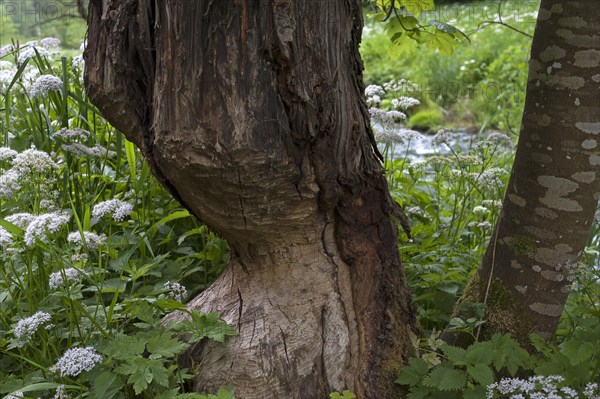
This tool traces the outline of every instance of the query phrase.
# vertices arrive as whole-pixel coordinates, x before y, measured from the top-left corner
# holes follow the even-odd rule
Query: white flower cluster
[[[168,290],[170,294],[167,294],[176,300],[181,302],[187,298],[187,291],[185,287],[179,283],[177,282],[170,283],[169,281],[164,284],[163,289]]]
[[[57,232],[62,226],[68,223],[71,217],[69,214],[56,212],[51,213],[48,213],[37,216],[28,226],[24,236],[25,242],[28,246],[32,246],[35,242],[36,239],[44,240],[49,234]]]
[[[19,321],[14,328],[14,334],[16,338],[22,340],[31,338],[38,328],[43,327],[47,330],[53,326],[51,322],[51,315],[48,313],[39,311],[31,316],[26,318]],[[17,346],[21,347],[25,344],[22,342]]]
[[[508,398],[509,399],[579,399],[578,393],[573,389],[564,385],[565,377],[555,375],[553,376],[537,376],[531,377],[526,380],[515,378],[507,378],[503,379],[499,382],[491,384],[487,388],[486,399]],[[581,399],[600,399],[599,392],[597,392],[597,384],[588,384],[584,390],[585,398]]]
[[[14,46],[12,45],[7,45],[0,48],[0,58],[4,57],[6,55],[15,50]]]
[[[6,147],[0,147],[0,161],[11,160],[17,156],[18,152],[15,151],[10,148]]]
[[[125,219],[134,210],[132,205],[118,199],[114,199],[110,200],[104,201],[95,205],[92,211],[92,217],[100,218],[107,214],[111,214],[114,221],[121,221]]]
[[[483,206],[475,206],[473,209],[473,213],[475,214],[486,215],[489,213],[489,209]]]
[[[502,201],[500,200],[483,200],[482,203],[483,206],[489,208],[501,208],[502,206]]]
[[[85,130],[81,128],[77,128],[71,129],[63,128],[58,131],[54,132],[53,137],[57,137],[61,139],[66,141],[70,141],[76,139],[85,140],[89,139],[93,134],[89,131]]]
[[[492,132],[486,137],[486,141],[491,142],[497,145],[505,145],[511,147],[512,147],[512,140],[505,134],[501,132]]]
[[[59,385],[56,390],[55,394],[52,399],[69,399],[72,397],[71,396],[65,393],[65,386],[63,385]]]
[[[27,43],[22,47],[18,48],[18,62],[23,63],[27,59],[35,57],[36,53],[43,57],[50,58],[50,52],[46,48],[39,46],[37,41],[32,41]]]
[[[40,44],[43,48],[48,49],[55,49],[59,47],[60,45],[60,40],[59,38],[51,37],[46,37],[40,40]]]
[[[381,102],[381,98],[380,96],[385,94],[385,92],[381,86],[375,85],[370,85],[366,87],[365,92],[366,100],[368,105],[371,106],[376,106],[380,104]]]
[[[0,198],[11,198],[20,190],[21,186],[19,182],[20,177],[16,170],[10,169],[5,173],[0,176]]]
[[[95,250],[106,243],[106,236],[103,234],[99,235],[95,233],[87,231],[83,231],[83,240],[80,232],[73,232],[69,234],[67,238],[68,242],[75,244],[79,246],[86,246],[90,250]]]
[[[18,392],[14,392],[14,394],[10,394],[5,397],[5,399],[21,399],[25,398],[24,393],[21,391],[16,391]]]
[[[449,144],[451,140],[451,130],[447,129],[442,129],[437,132],[437,133],[432,139],[432,144],[435,146],[439,146],[443,144],[445,144],[449,146]]]
[[[77,282],[81,279],[83,275],[81,271],[77,269],[73,268],[68,268],[58,272],[54,272],[50,274],[49,281],[49,285],[50,289],[56,289],[64,285],[69,285]]]
[[[28,149],[16,155],[12,162],[13,169],[17,171],[21,176],[33,173],[33,172],[42,173],[49,171],[58,169],[58,164],[54,162],[48,153],[34,149]]]
[[[117,155],[112,151],[110,151],[103,147],[99,145],[95,145],[94,147],[90,147],[80,143],[74,143],[70,144],[65,144],[61,145],[61,149],[66,152],[71,154],[77,157],[84,157],[88,156],[97,158],[101,158],[106,157],[111,158]]]
[[[14,242],[12,235],[12,234],[2,227],[0,227],[0,247],[7,246],[11,246]]]
[[[471,173],[470,175],[475,182],[487,186],[492,186],[501,187],[503,183],[500,178],[508,173],[505,169],[495,167],[486,170],[480,173]]]
[[[409,108],[420,104],[420,101],[414,98],[405,96],[400,97],[392,100],[391,104],[393,108],[402,110],[406,110]]]
[[[29,94],[33,97],[38,97],[42,96],[46,94],[50,91],[59,91],[63,88],[63,83],[61,79],[53,75],[46,74],[38,77],[29,89]]]
[[[375,136],[376,141],[389,144],[393,144],[398,143],[402,144],[406,142],[417,141],[423,139],[423,135],[416,131],[408,129],[400,128],[395,130],[385,130],[377,132]]]
[[[102,358],[93,347],[87,347],[85,348],[72,348],[66,351],[56,364],[50,368],[50,372],[58,372],[62,378],[62,376],[68,376],[75,377],[85,371],[91,371],[98,363],[102,362]]]
[[[491,230],[492,226],[493,227],[491,223],[487,221],[479,222],[473,221],[468,223],[468,227],[473,228],[479,228],[485,230]]]

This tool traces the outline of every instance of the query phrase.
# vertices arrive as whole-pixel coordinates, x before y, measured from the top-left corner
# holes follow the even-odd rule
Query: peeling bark
[[[594,2],[582,1],[542,0],[532,47],[524,115],[514,165],[500,216],[483,261],[474,280],[467,288],[463,300],[487,303],[488,322],[483,329],[484,337],[497,332],[509,332],[530,349],[529,335],[534,332],[547,339],[553,337],[589,234],[600,193],[600,90],[600,21],[598,9]],[[445,334],[448,340],[460,342],[467,338]]]
[[[86,62],[86,86],[92,100],[112,124],[140,147],[154,174],[189,211],[225,238],[232,249],[232,262],[219,280],[191,302],[189,307],[216,312],[238,328],[239,335],[224,344],[201,342],[181,357],[194,372],[194,390],[205,392],[231,383],[240,398],[327,398],[330,392],[350,388],[361,398],[397,398],[401,394],[392,381],[413,351],[409,335],[416,330],[416,320],[398,255],[396,226],[389,220],[391,215],[403,216],[390,196],[374,143],[363,95],[362,66],[358,51],[362,25],[360,0],[311,2],[238,0],[229,2],[168,0],[92,0],[90,4],[88,46],[84,55]]]

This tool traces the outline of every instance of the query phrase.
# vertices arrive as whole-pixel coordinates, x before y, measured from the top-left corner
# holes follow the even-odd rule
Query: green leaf
[[[439,50],[442,54],[447,55],[452,55],[454,47],[456,43],[454,36],[440,30],[436,30],[433,35],[427,35],[425,39],[425,43],[428,48],[432,50]]]
[[[457,347],[445,344],[440,348],[444,353],[449,361],[455,365],[466,365],[466,350],[462,348]]]
[[[400,0],[400,6],[404,6],[407,10],[407,11],[416,16],[420,15],[421,11],[427,11],[435,9],[434,0]]]
[[[473,366],[467,366],[467,374],[477,382],[484,386],[494,383],[494,374],[492,370],[489,366],[480,363]]]
[[[497,333],[492,336],[491,340],[493,347],[494,358],[493,363],[495,369],[499,371],[505,367],[513,377],[520,367],[525,368],[529,366],[529,361],[530,357],[527,351],[522,348],[517,341],[512,338],[510,334],[501,334]]]
[[[568,339],[560,345],[561,351],[565,356],[569,358],[571,364],[576,365],[586,361],[590,359],[598,351],[596,345],[589,342],[582,341],[578,339]]]
[[[115,382],[118,376],[110,371],[104,371],[96,377],[93,383],[92,388],[93,399],[112,399],[119,390],[120,390],[121,386],[117,381],[116,385]]]
[[[150,354],[149,359],[169,358],[174,357],[178,355],[190,345],[182,342],[177,339],[171,338],[172,333],[165,333],[163,334],[156,334],[148,340],[146,348]]]
[[[426,376],[429,370],[429,367],[427,362],[420,358],[413,358],[409,362],[408,366],[403,368],[395,382],[397,384],[414,386],[420,383],[422,379]]]
[[[197,342],[204,338],[208,338],[220,342],[224,342],[227,336],[234,336],[238,334],[234,327],[230,326],[224,321],[219,318],[218,314],[213,312],[206,314],[194,310],[191,315],[191,319],[186,319],[173,322],[168,325],[169,330],[178,332],[191,333],[189,340],[190,343]]]
[[[467,380],[463,371],[444,365],[440,365],[431,371],[428,376],[424,380],[424,385],[428,387],[435,388],[444,391],[449,391],[462,389],[466,384]]]
[[[145,349],[147,339],[139,334],[132,336],[122,334],[117,336],[113,339],[110,339],[99,347],[100,352],[112,358],[119,360],[126,360],[138,357],[142,355]]]
[[[493,351],[493,343],[489,342],[477,342],[473,344],[467,348],[466,359],[467,363],[472,365],[479,364],[483,364],[487,365],[491,364],[494,356]]]
[[[463,399],[481,399],[486,397],[486,388],[485,386],[477,385],[478,386],[471,387],[465,390],[463,394]]]

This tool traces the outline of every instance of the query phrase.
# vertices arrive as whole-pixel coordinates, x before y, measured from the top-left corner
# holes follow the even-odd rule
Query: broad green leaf
[[[434,0],[400,0],[400,5],[406,7],[407,11],[416,16],[420,15],[421,11],[427,11],[435,9]]]
[[[463,371],[444,365],[440,365],[431,371],[428,376],[424,380],[424,385],[431,388],[436,388],[443,391],[449,391],[462,389],[466,384],[467,380]]]
[[[466,357],[467,351],[464,349],[446,344],[441,347],[441,349],[444,353],[449,361],[455,365],[466,365]]]
[[[479,364],[483,364],[487,365],[491,364],[494,356],[493,349],[493,343],[489,342],[477,342],[473,344],[467,348],[466,359],[467,363],[472,365]]]
[[[491,385],[494,381],[494,374],[492,370],[489,366],[480,363],[473,366],[467,366],[467,372],[470,377],[477,382],[484,386]]]
[[[588,360],[593,356],[598,353],[597,346],[591,343],[575,339],[568,339],[560,345],[561,351],[565,356],[569,358],[571,364],[575,365],[579,364]]]
[[[93,399],[112,399],[115,395],[121,388],[120,383],[114,384],[118,376],[110,371],[104,371],[96,377],[93,383],[92,388]]]
[[[484,386],[478,385],[473,387],[472,387],[465,390],[463,394],[463,399],[482,399],[486,397],[486,387]]]
[[[419,384],[422,379],[428,374],[429,368],[427,362],[420,358],[412,358],[409,362],[408,366],[403,368],[395,382],[395,383],[403,385],[409,385],[413,386]]]

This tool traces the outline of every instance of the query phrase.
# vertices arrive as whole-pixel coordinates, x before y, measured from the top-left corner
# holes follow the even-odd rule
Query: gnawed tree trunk
[[[88,44],[85,52],[87,89],[91,98],[108,120],[141,149],[154,174],[191,212],[226,239],[232,250],[232,261],[225,273],[208,289],[190,303],[193,308],[216,312],[238,328],[239,335],[224,344],[202,343],[184,355],[194,375],[195,391],[211,391],[231,383],[239,398],[327,398],[329,392],[349,388],[361,398],[397,398],[399,394],[392,381],[413,351],[410,338],[417,325],[397,252],[397,231],[389,216],[401,216],[390,197],[373,142],[366,106],[363,99],[362,66],[358,51],[362,26],[361,1],[287,1],[91,0],[90,5]]]
[[[600,193],[600,47],[600,17],[597,4],[591,1],[542,0],[532,46],[524,115],[514,165],[498,222],[479,270],[466,289],[461,301],[485,302],[487,306],[487,323],[483,328],[483,338],[497,332],[509,332],[529,348],[529,335],[534,332],[547,339],[553,337],[569,293],[579,260],[587,241]],[[469,337],[445,334],[447,340],[464,344],[468,343]]]

